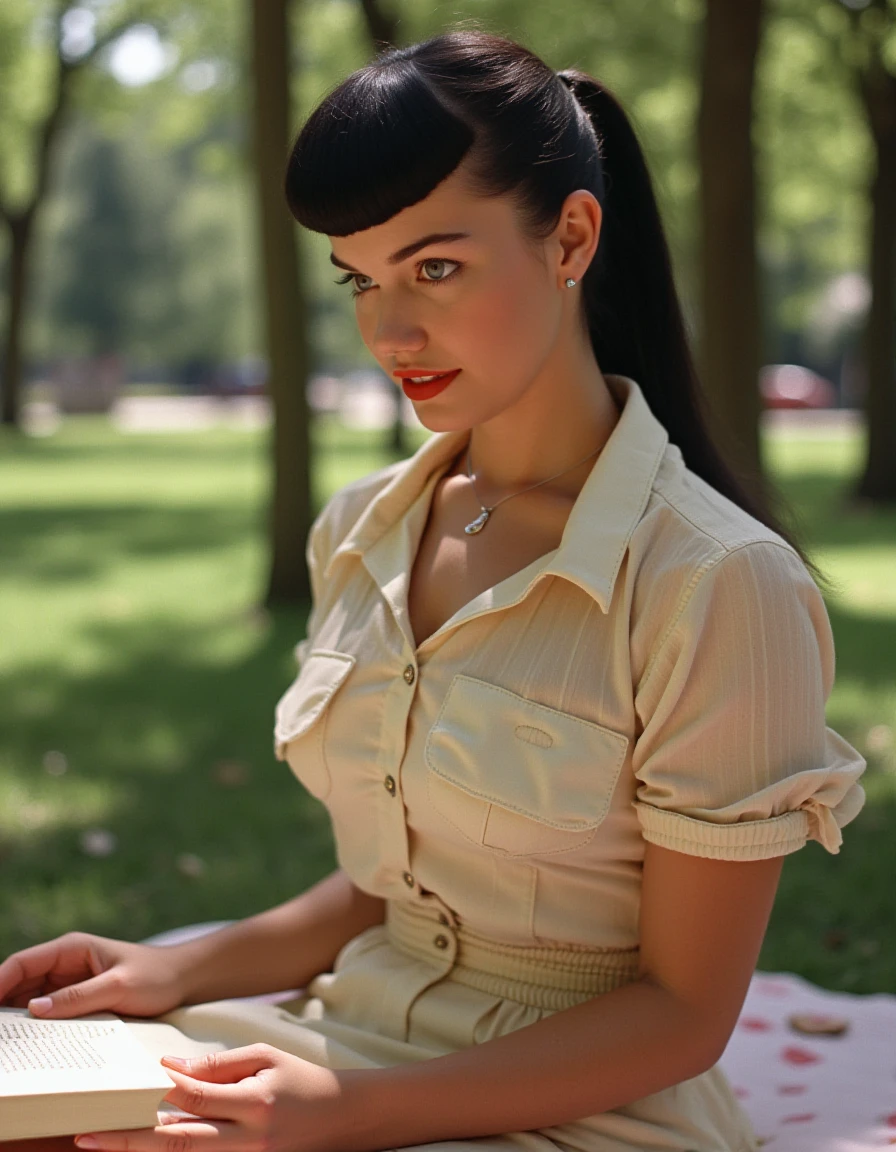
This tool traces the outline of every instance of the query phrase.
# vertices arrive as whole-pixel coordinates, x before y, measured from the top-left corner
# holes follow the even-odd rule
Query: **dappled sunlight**
[[[118,786],[73,774],[66,780],[39,779],[31,765],[12,765],[4,765],[0,779],[0,839],[8,844],[33,840],[64,829],[85,829],[114,818],[118,806],[125,797],[125,790]]]
[[[237,917],[291,896],[328,870],[334,861],[325,813],[272,755],[273,706],[294,675],[294,646],[304,633],[305,610],[264,611],[257,607],[264,579],[263,440],[257,432],[125,435],[89,418],[64,422],[57,434],[37,441],[0,441],[0,531],[7,546],[0,582],[0,856],[6,879],[0,894],[0,953],[75,927],[135,939],[184,923]],[[818,984],[858,991],[890,986],[893,962],[881,943],[890,912],[879,877],[896,872],[896,615],[891,574],[896,568],[896,512],[852,513],[845,509],[856,446],[843,439],[786,441],[776,436],[767,441],[813,554],[832,580],[828,601],[837,646],[838,680],[828,708],[828,721],[868,757],[867,807],[845,831],[845,851],[833,858],[815,844],[789,858],[759,967],[800,971]],[[318,500],[388,459],[381,430],[349,430],[325,417],[316,425]]]

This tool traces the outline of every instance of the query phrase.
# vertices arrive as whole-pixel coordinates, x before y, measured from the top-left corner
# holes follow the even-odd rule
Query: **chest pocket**
[[[460,674],[454,678],[426,745],[428,792],[434,806],[464,837],[499,854],[522,856],[572,851],[588,843],[607,814],[629,743],[626,737],[596,724],[531,701],[499,687]]]
[[[329,704],[355,664],[355,656],[323,650],[312,650],[306,654],[300,674],[276,705],[274,743],[277,759],[288,761],[291,770],[312,794],[321,800],[330,792],[331,780],[325,754],[325,716]]]

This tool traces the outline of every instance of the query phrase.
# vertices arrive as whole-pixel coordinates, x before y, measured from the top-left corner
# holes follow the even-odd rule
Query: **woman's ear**
[[[555,269],[558,285],[563,285],[570,278],[580,283],[597,250],[602,222],[602,209],[594,194],[581,188],[569,194],[564,203],[553,236],[557,261]]]

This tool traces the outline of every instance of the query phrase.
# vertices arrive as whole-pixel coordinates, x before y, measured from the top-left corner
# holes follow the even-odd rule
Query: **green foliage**
[[[53,56],[50,38],[49,7],[45,5],[36,19],[33,6],[19,1],[0,5],[0,108],[4,109],[0,121],[0,198],[15,209],[24,203],[33,190],[35,130],[48,111],[52,97]]]
[[[226,360],[260,350],[255,265],[256,228],[246,119],[247,11],[244,0],[143,0],[91,0],[98,34],[125,17],[148,20],[158,29],[170,58],[165,72],[151,84],[129,89],[112,77],[108,48],[76,77],[74,139],[61,157],[34,284],[38,303],[29,346],[42,359],[96,346],[104,325],[83,300],[78,312],[55,279],[59,268],[73,285],[96,275],[95,248],[101,230],[118,253],[109,253],[107,294],[132,318],[122,325],[123,349],[136,364]],[[856,46],[847,9],[837,0],[769,0],[757,85],[756,143],[760,182],[760,247],[763,266],[768,360],[806,357],[821,345],[819,302],[832,277],[864,268],[870,147],[852,75]],[[702,16],[699,0],[566,0],[560,9],[528,0],[391,0],[405,42],[470,23],[517,37],[558,67],[578,66],[604,79],[630,110],[651,165],[687,310],[696,313],[697,175],[693,142]],[[0,190],[22,198],[30,186],[35,124],[51,100],[49,1],[6,0],[0,13]],[[296,126],[323,94],[368,58],[370,50],[358,0],[306,0],[294,7],[294,118]],[[306,278],[314,309],[311,327],[317,365],[343,369],[370,361],[356,334],[351,305],[333,283],[325,239],[302,236]],[[124,174],[119,186],[130,202],[117,228],[97,218],[97,174],[83,161],[88,139],[107,142],[108,164]],[[896,59],[896,38],[886,49]]]

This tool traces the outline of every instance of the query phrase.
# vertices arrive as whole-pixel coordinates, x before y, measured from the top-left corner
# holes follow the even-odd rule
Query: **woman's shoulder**
[[[341,488],[327,500],[312,526],[310,537],[314,549],[322,559],[332,552],[350,535],[374,500],[385,490],[408,465],[408,460],[400,460],[353,481]]]
[[[655,478],[644,513],[630,542],[629,569],[633,585],[632,606],[667,619],[676,617],[701,586],[724,583],[732,597],[739,586],[747,596],[747,584],[764,599],[801,590],[801,595],[817,596],[815,584],[801,557],[788,541],[719,492],[685,466],[679,449],[669,445]]]

